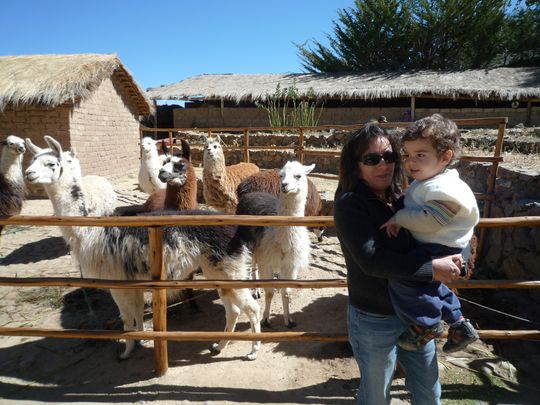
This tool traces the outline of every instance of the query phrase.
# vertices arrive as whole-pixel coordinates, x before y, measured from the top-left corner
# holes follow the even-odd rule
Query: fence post
[[[300,163],[304,164],[304,128],[301,127],[300,129],[299,140],[299,159]]]
[[[148,250],[150,267],[152,276],[152,280],[165,280],[165,274],[163,260],[163,227],[148,227],[149,246]],[[161,288],[159,289],[152,289],[153,325],[154,331],[167,331],[166,306],[166,289]],[[168,361],[167,340],[154,340],[154,353],[155,375],[161,376],[165,374],[168,368]]]
[[[244,129],[244,160],[246,163],[250,163],[249,146],[249,134],[247,129]]]
[[[499,163],[498,161],[494,161],[491,166],[489,175],[488,179],[487,190],[486,194],[489,196],[493,195],[495,188]],[[498,135],[495,147],[494,153],[494,157],[500,157],[502,149],[507,120],[506,118],[505,122],[499,124],[498,129]],[[479,258],[483,252],[483,248],[485,243],[485,239],[487,234],[487,229],[482,227],[479,238],[477,253]],[[491,213],[492,204],[492,200],[488,199],[484,202],[483,214],[483,218],[489,218]]]

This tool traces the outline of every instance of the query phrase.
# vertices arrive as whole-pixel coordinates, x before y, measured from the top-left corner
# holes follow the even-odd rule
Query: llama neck
[[[179,209],[179,203],[178,198],[179,200],[179,194],[181,186],[176,185],[172,185],[168,183],[167,183],[165,191],[165,198],[164,207],[167,209]]]
[[[160,167],[159,155],[157,151],[153,150],[155,151],[148,151],[143,153],[142,159],[148,167],[152,167],[152,168],[156,167]]]
[[[280,193],[279,200],[278,211],[278,215],[289,216],[295,216],[300,217],[304,216],[305,205],[307,197],[307,192],[301,192],[299,193],[290,193],[288,194]]]
[[[22,170],[22,155],[14,155],[6,151],[6,147],[2,152],[1,158],[0,172],[3,173],[6,179],[11,182],[19,184],[24,184],[24,180]]]
[[[56,182],[49,184],[44,184],[44,188],[52,203],[55,215],[62,216],[88,216],[88,212],[86,207],[86,203],[83,191],[81,180],[67,172],[62,174]]]
[[[219,154],[217,159],[212,159],[208,157],[204,160],[203,176],[211,179],[220,181],[224,181],[226,174],[226,168],[225,161],[223,153]]]

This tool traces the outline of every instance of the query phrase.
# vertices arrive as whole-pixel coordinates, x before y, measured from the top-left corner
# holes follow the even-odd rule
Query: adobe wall
[[[106,79],[93,93],[90,98],[86,99],[74,108],[70,118],[71,138],[71,145],[75,147],[81,163],[83,174],[101,175],[110,178],[121,176],[134,171],[139,167],[139,125],[137,116],[131,112],[136,110],[129,103],[130,98],[110,79]]]
[[[223,109],[223,117],[219,107],[211,106],[205,108],[178,108],[173,111],[175,128],[234,127],[260,127],[269,126],[268,116],[265,110],[258,108],[233,108],[227,107]],[[346,125],[363,123],[372,118],[376,118],[382,115],[386,116],[388,121],[399,122],[403,118],[406,108],[394,107],[390,108],[324,108],[318,125],[337,124]],[[462,108],[458,109],[436,108],[416,108],[416,119],[435,113],[439,113],[449,118],[467,118],[498,117],[507,116],[509,120],[509,126],[513,126],[519,123],[525,123],[527,118],[527,108],[514,109],[510,108]],[[540,125],[540,107],[533,107],[531,111],[531,121],[530,126]]]
[[[16,109],[9,108],[0,113],[0,140],[11,134],[24,138],[30,138],[35,145],[42,147],[47,147],[43,138],[44,135],[49,135],[58,140],[63,145],[69,145],[69,122],[70,106],[63,106],[55,108],[42,108],[36,107],[22,106]],[[26,168],[32,156],[31,153],[26,153],[23,162],[23,168]]]

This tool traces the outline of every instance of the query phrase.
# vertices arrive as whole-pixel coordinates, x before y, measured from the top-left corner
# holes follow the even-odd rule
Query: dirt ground
[[[257,360],[250,362],[242,358],[250,349],[250,342],[233,342],[217,357],[209,352],[210,342],[168,342],[169,370],[163,377],[153,375],[153,343],[144,341],[128,361],[119,361],[117,357],[123,345],[118,342],[75,339],[0,337],[0,403],[13,404],[64,403],[105,404],[170,404],[349,404],[354,402],[354,392],[359,380],[358,371],[347,343],[264,343]],[[518,350],[513,358],[499,356],[491,343],[476,342],[465,351],[447,357],[440,351],[444,404],[533,404],[539,393],[537,387],[540,374],[540,351],[535,345],[528,355]],[[0,287],[0,325],[6,327],[76,328],[83,329],[121,329],[117,309],[108,292],[100,290],[86,290],[93,310],[90,314],[81,288],[24,288]],[[0,275],[14,277],[79,276],[79,271],[73,262],[57,227],[39,227],[19,226],[5,229],[0,248]],[[303,289],[293,291],[292,310],[299,331],[346,333],[346,289]],[[171,307],[168,312],[168,329],[179,331],[221,331],[224,326],[224,310],[216,293],[212,291],[199,291],[197,300],[201,312],[193,312],[185,301]],[[309,272],[301,275],[302,279],[346,278],[346,273],[337,238],[331,236],[318,243],[312,234],[312,254]],[[141,202],[145,196],[136,189],[136,173],[114,182],[119,195],[119,206]],[[25,206],[22,215],[52,215],[50,200],[29,200]],[[396,378],[392,388],[393,404],[409,403],[402,378]],[[273,331],[287,331],[282,322],[280,296],[276,295],[273,305]],[[318,188],[332,196],[336,183],[315,179]],[[245,331],[249,329],[248,319],[242,318],[236,330]],[[145,317],[147,329],[151,327],[151,313]]]

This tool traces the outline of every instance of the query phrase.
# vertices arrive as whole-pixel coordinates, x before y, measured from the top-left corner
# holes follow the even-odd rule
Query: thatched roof
[[[152,111],[153,105],[144,91],[137,84],[131,75],[115,54],[85,54],[63,55],[43,55],[0,56],[0,112],[8,105],[39,105],[49,107],[56,107],[67,102],[72,103],[86,99],[102,82],[106,78],[113,76],[124,88],[129,96],[133,98],[138,115],[147,115]]]
[[[206,74],[192,77],[176,83],[148,89],[148,94],[151,99],[161,100],[220,99],[240,101],[245,100],[263,100],[274,93],[279,82],[281,88],[295,86],[298,90],[300,95],[305,96],[311,92],[320,99],[334,98],[345,99],[374,99],[419,96],[426,95],[444,98],[451,97],[470,97],[476,99],[486,99],[491,98],[507,100],[518,99],[540,99],[540,68],[499,68],[488,70],[473,70],[449,72],[423,71],[395,72],[375,72],[358,74]]]

